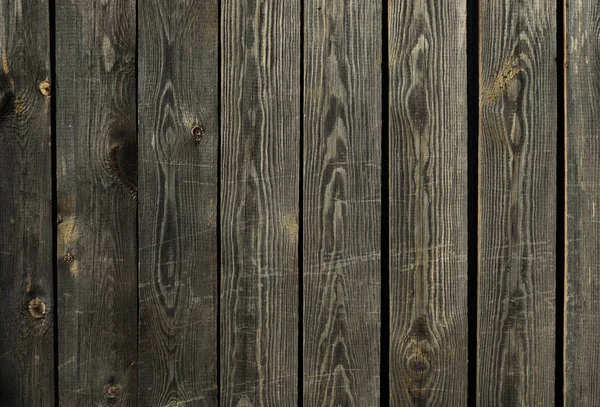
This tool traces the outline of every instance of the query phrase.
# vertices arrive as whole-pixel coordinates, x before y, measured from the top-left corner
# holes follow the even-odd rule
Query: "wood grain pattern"
[[[479,149],[479,277],[477,395],[478,406],[546,406],[554,403],[555,314],[556,176],[557,99],[556,52],[556,5],[554,1],[485,0],[480,2],[480,122]]]
[[[2,175],[0,186],[0,406],[48,406],[54,403],[54,383],[53,318],[55,312],[53,292],[51,135],[50,128],[51,100],[48,2],[27,0],[20,1],[7,0],[0,2],[0,144],[0,170]]]
[[[59,402],[61,406],[95,406],[102,405],[135,406],[137,397],[137,201],[136,72],[135,63],[136,13],[134,0],[105,0],[91,3],[84,0],[56,0],[57,165],[58,233],[58,340]]]
[[[221,223],[222,227],[221,328],[221,405],[242,407],[257,406],[291,406],[297,404],[298,312],[298,234],[300,103],[300,5],[298,1],[278,0],[267,1],[245,0],[222,0],[222,104]]]
[[[596,384],[600,375],[600,346],[597,338],[600,333],[600,300],[597,293],[600,288],[600,237],[596,209],[600,199],[600,129],[598,100],[600,96],[600,59],[598,29],[600,18],[600,5],[596,1],[582,0],[570,3],[566,10],[566,113],[566,239],[565,268],[566,276],[565,352],[564,356],[565,406],[596,405],[600,399],[600,390]]]
[[[390,3],[389,15],[390,95],[389,117],[390,167],[390,347],[390,402],[392,406],[467,406],[467,235],[467,140],[466,5],[464,1],[438,2],[404,0]]]
[[[201,0],[179,1],[149,0],[139,2],[139,186],[140,336],[139,340],[140,376],[140,406],[216,406],[218,402],[217,379],[217,232],[218,86],[218,2]]]
[[[304,406],[380,406],[380,308],[381,272],[380,253],[381,177],[381,111],[382,9],[380,1],[337,1],[305,0],[305,18],[304,185],[303,205],[304,305]]]

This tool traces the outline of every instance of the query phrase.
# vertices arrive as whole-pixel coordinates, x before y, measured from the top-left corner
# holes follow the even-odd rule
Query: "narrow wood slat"
[[[57,164],[58,234],[58,370],[59,397],[60,405],[70,406],[113,405],[130,406],[137,405],[137,231],[136,220],[137,201],[136,68],[136,9],[134,0],[99,1],[91,3],[85,0],[56,0],[56,7]]]
[[[222,229],[221,322],[221,406],[291,406],[297,404],[298,312],[298,243],[300,91],[300,7],[299,1],[279,0],[260,2],[252,0],[222,0],[222,101],[221,224]]]
[[[380,1],[335,1],[305,0],[304,155],[303,230],[304,333],[303,366],[304,406],[380,406],[380,316],[381,264],[380,260],[381,184],[381,121],[382,5]]]
[[[139,402],[141,406],[187,405],[192,406],[216,406],[218,402],[217,375],[217,215],[218,103],[218,0],[193,0],[185,2],[156,0],[138,2],[139,22],[139,177],[139,258],[140,322],[139,343],[140,385]]]
[[[52,181],[50,116],[51,108],[49,29],[49,3],[45,1],[18,1],[8,0],[0,3],[0,123],[0,169],[2,176],[0,185],[0,404],[7,406],[48,406],[54,404],[54,384],[53,319],[55,314],[53,283]]]
[[[482,0],[480,4],[480,77],[479,195],[479,278],[477,399],[480,406],[505,405],[517,406],[552,405],[554,398],[555,336],[555,285],[556,205],[557,86],[556,65],[556,2],[549,0],[534,0],[527,2],[515,0]]]
[[[600,288],[600,234],[597,218],[597,207],[600,202],[600,107],[598,103],[600,96],[600,59],[598,29],[600,17],[600,6],[597,1],[583,0],[569,3],[566,9],[566,129],[566,255],[566,282],[565,351],[564,356],[565,406],[583,406],[597,404],[600,399],[600,390],[597,384],[600,373],[600,346],[598,339],[600,332],[600,299],[598,295]]]
[[[389,20],[390,97],[389,102],[390,184],[390,334],[390,401],[392,406],[467,406],[467,331],[467,164],[466,1],[438,2],[404,0],[390,3]]]

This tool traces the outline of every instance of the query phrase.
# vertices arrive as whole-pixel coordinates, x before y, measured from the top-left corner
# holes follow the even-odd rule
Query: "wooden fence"
[[[0,11],[0,406],[9,406],[375,406],[600,406],[600,219],[600,90],[600,3],[592,0],[389,0],[1,0]]]

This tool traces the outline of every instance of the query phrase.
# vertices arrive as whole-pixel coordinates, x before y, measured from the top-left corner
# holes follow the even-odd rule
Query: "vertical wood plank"
[[[139,141],[140,145],[139,188],[140,335],[139,339],[140,365],[140,406],[216,406],[218,402],[217,379],[217,296],[217,232],[218,84],[218,1],[191,0],[186,2],[157,0],[139,1]]]
[[[477,399],[480,406],[501,405],[521,406],[550,405],[554,402],[555,314],[556,177],[557,96],[556,55],[556,2],[548,0],[519,1],[515,0],[482,0],[480,4],[480,120],[479,153],[479,279]]]
[[[600,201],[600,129],[598,100],[600,96],[600,73],[598,69],[600,62],[598,23],[600,16],[600,6],[597,1],[582,0],[569,3],[566,9],[566,110],[567,114],[566,153],[566,281],[565,354],[564,373],[566,406],[595,405],[600,398],[600,390],[597,385],[600,369],[600,347],[598,341],[600,330],[600,300],[597,295],[600,288],[600,259],[599,255],[600,235],[596,218],[597,205]]]
[[[381,180],[381,117],[382,7],[380,1],[341,0],[337,1],[305,0],[305,19],[304,186],[303,204],[304,308],[304,406],[331,406],[335,405],[380,406],[380,303],[381,275],[380,250]]]
[[[2,174],[0,187],[0,404],[8,406],[45,406],[54,404],[54,387],[53,316],[55,311],[53,295],[53,263],[51,139],[50,123],[51,101],[50,89],[49,6],[47,1],[7,1],[0,2],[0,118],[0,170]]]
[[[392,406],[467,405],[467,236],[467,129],[466,60],[466,1],[436,2],[404,0],[390,3],[389,15],[390,101],[389,111],[390,173],[390,355],[390,400]]]
[[[58,241],[58,333],[59,395],[60,405],[108,405],[135,406],[137,397],[137,201],[136,68],[136,9],[134,0],[122,0],[91,2],[81,0],[56,0],[57,157]]]
[[[222,106],[221,223],[222,227],[221,326],[221,406],[291,406],[297,404],[298,312],[298,242],[300,94],[300,2],[287,0],[260,1],[250,0],[222,0]]]

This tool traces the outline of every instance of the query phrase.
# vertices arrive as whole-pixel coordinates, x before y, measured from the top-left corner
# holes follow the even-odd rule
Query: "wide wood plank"
[[[222,99],[221,226],[222,230],[221,247],[221,406],[291,406],[297,404],[298,312],[298,235],[300,100],[300,1],[278,0],[260,2],[253,0],[222,0]]]
[[[7,0],[0,3],[0,144],[0,171],[2,175],[0,183],[0,404],[4,406],[49,406],[54,404],[54,324],[53,257],[51,141],[50,123],[51,101],[48,1]]]
[[[380,260],[381,186],[381,119],[382,1],[342,0],[337,1],[305,0],[304,154],[303,239],[304,324],[303,379],[305,406],[380,406],[380,338],[381,264]]]
[[[565,406],[596,405],[600,399],[600,390],[597,384],[600,373],[600,299],[598,295],[600,288],[600,218],[596,219],[597,207],[600,202],[600,110],[598,103],[600,96],[600,39],[598,35],[598,22],[600,18],[600,3],[590,0],[571,1],[566,9],[566,156],[566,271],[565,299],[566,303],[564,364]]]
[[[136,68],[136,13],[134,0],[103,1],[91,3],[85,0],[56,0],[57,163],[58,235],[58,339],[59,403],[65,406],[117,405],[124,406],[137,405],[137,201]]]
[[[218,1],[192,0],[187,2],[156,0],[138,2],[139,22],[139,257],[140,322],[139,341],[140,385],[139,406],[216,406],[218,402],[217,379],[217,232],[217,167],[219,134],[218,125]]]
[[[479,280],[477,394],[478,406],[504,405],[517,406],[552,405],[554,400],[555,334],[555,298],[556,192],[557,83],[556,68],[556,2],[549,0],[481,0],[480,8],[479,233]]]
[[[467,138],[466,1],[438,2],[404,0],[390,3],[389,18],[390,99],[389,104],[390,220],[389,224],[390,250],[390,405],[395,406],[467,406],[467,332]]]

